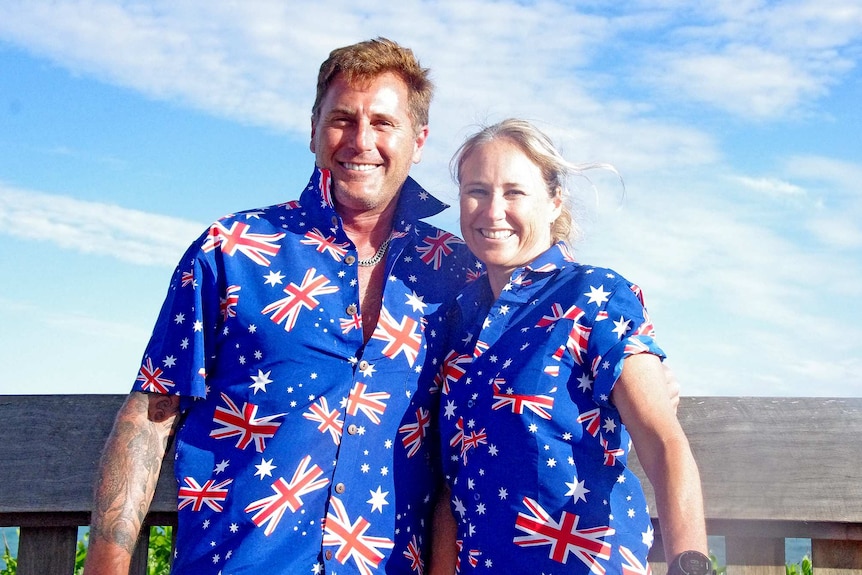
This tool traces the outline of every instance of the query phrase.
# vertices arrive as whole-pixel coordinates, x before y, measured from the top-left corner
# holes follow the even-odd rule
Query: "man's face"
[[[408,175],[411,164],[420,162],[422,149],[428,134],[428,126],[423,126],[417,131],[408,112],[408,88],[398,75],[387,72],[367,81],[349,84],[341,76],[337,76],[329,88],[321,104],[319,117],[312,119],[311,150],[315,154],[317,167],[331,171],[334,197],[343,217],[359,213],[378,213],[386,209],[397,195]]]

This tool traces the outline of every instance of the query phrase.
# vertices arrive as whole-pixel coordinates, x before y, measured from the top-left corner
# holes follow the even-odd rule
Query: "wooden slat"
[[[686,398],[681,400],[679,417],[692,445],[701,473],[707,518],[799,521],[862,524],[862,467],[858,463],[858,456],[862,451],[862,398]],[[651,507],[655,511],[651,485],[644,481]]]
[[[99,457],[117,411],[125,398],[125,395],[36,395],[32,396],[0,396],[0,459],[3,463],[0,479],[4,488],[0,490],[0,513],[28,512],[73,512],[89,513],[92,502],[93,485]],[[176,507],[176,490],[171,468],[173,457],[166,457],[166,472],[162,473],[156,498],[151,508],[155,511],[173,512]],[[34,448],[33,441],[38,441],[38,449]]]
[[[818,575],[857,575],[862,572],[862,541],[812,540],[812,561]]]
[[[17,575],[69,575],[74,572],[77,538],[77,527],[21,527],[19,535],[18,560]]]

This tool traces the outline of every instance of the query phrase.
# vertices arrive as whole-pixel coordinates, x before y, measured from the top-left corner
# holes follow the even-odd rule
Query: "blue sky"
[[[451,204],[455,198],[447,160],[476,124],[520,115],[545,128],[572,162],[612,162],[626,181],[626,199],[611,174],[593,173],[596,195],[586,181],[573,181],[585,235],[575,250],[582,261],[612,267],[643,288],[662,343],[687,395],[862,396],[862,110],[862,7],[857,0],[761,2],[756,0],[591,2],[427,1],[321,1],[308,6],[282,2],[5,0],[0,6],[0,273],[5,280],[0,297],[0,393],[125,393],[130,387],[172,271],[185,246],[211,222],[226,213],[295,199],[311,172],[309,120],[317,68],[332,48],[382,34],[413,48],[437,84],[427,153],[412,174],[431,191]],[[452,208],[434,222],[457,232],[457,210]]]

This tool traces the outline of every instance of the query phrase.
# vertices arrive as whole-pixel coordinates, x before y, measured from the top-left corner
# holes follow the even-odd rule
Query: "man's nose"
[[[364,151],[373,149],[375,140],[375,134],[373,128],[369,122],[357,122],[354,138],[354,145],[358,151]]]

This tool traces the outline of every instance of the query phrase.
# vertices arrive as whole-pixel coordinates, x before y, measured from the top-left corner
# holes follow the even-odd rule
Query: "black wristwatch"
[[[676,557],[668,566],[668,575],[714,575],[710,559],[702,553],[695,551],[685,551]]]

